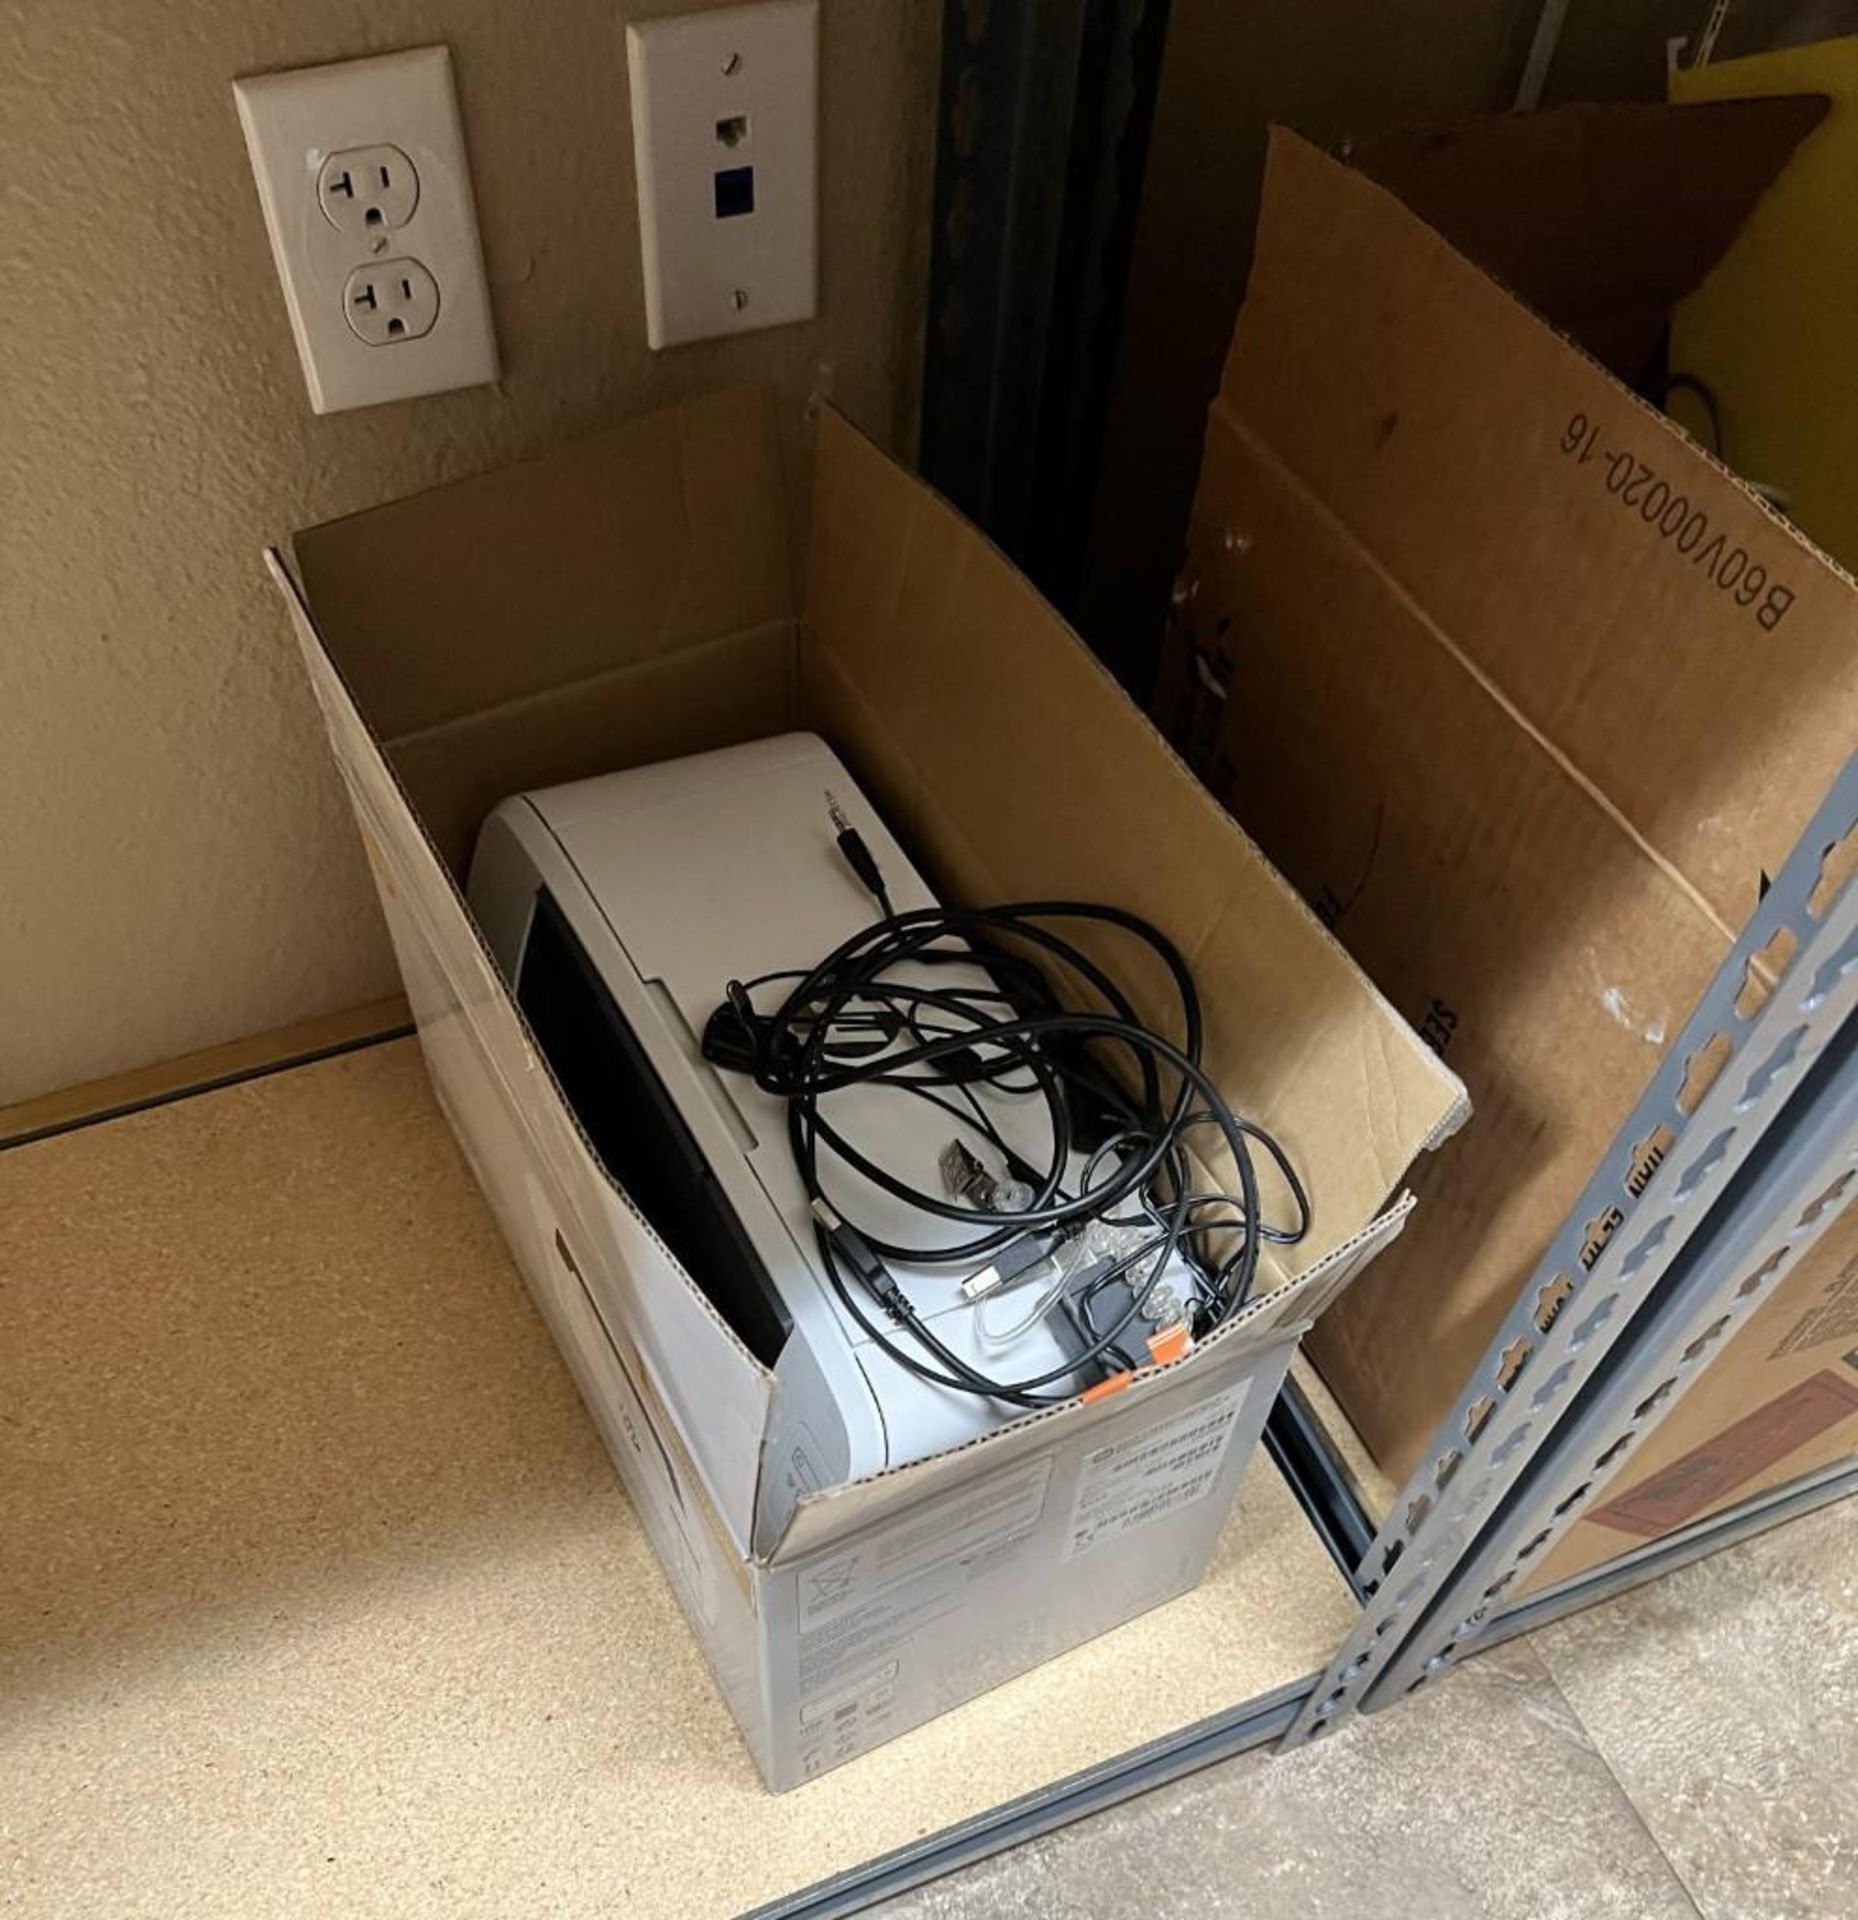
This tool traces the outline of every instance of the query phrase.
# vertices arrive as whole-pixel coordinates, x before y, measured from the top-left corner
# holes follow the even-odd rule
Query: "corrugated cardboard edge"
[[[1579,767],[1553,737],[1527,715],[1490,672],[1478,663],[1344,518],[1221,393],[1209,413],[1209,432],[1223,428],[1280,478],[1380,580],[1436,648],[1448,658],[1525,740],[1665,877],[1729,947],[1736,934],[1692,880],[1642,832],[1592,776]]]
[[[1130,1377],[1133,1384],[1146,1386],[1162,1378],[1180,1376],[1238,1344],[1250,1342],[1258,1353],[1293,1342],[1351,1283],[1372,1258],[1401,1233],[1416,1202],[1404,1192],[1385,1212],[1295,1280],[1254,1299],[1182,1358],[1162,1366],[1146,1366]],[[767,1565],[788,1561],[863,1523],[866,1515],[845,1513],[873,1488],[886,1488],[880,1509],[921,1481],[938,1478],[948,1462],[1009,1436],[1042,1435],[1054,1441],[1081,1418],[1105,1417],[1125,1406],[1121,1396],[1089,1404],[1075,1397],[933,1455],[801,1498],[780,1537],[761,1559]]]

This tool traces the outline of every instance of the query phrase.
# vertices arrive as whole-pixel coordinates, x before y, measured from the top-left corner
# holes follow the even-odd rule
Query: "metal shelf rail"
[[[1629,1340],[1617,1343],[1543,1451],[1532,1455],[1497,1520],[1479,1537],[1435,1593],[1363,1702],[1367,1711],[1423,1684],[1477,1646],[1495,1610],[1493,1604],[1589,1505],[1597,1488],[1702,1369],[1700,1361],[1753,1305],[1771,1279],[1818,1238],[1858,1192],[1858,1021],[1852,1021],[1815,1067],[1807,1096],[1790,1102],[1759,1154],[1725,1192],[1698,1234],[1692,1237]]]
[[[1858,1001],[1858,885],[1848,884],[1850,859],[1858,845],[1858,757],[1847,765],[1667,1055],[1388,1516],[1360,1570],[1366,1598],[1361,1618],[1284,1738],[1297,1746],[1422,1684],[1482,1640],[1521,1571],[1601,1494],[1639,1440],[1667,1415],[1719,1345],[1804,1247],[1858,1195],[1858,1071],[1847,1021]]]

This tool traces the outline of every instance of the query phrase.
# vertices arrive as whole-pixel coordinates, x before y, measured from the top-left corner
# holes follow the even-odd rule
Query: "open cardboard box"
[[[1827,109],[1823,98],[1797,96],[1690,107],[1577,108],[1394,137],[1335,161],[1287,133],[1274,136],[1253,277],[1215,405],[1158,705],[1206,779],[1406,1015],[1466,1078],[1480,1122],[1417,1173],[1415,1230],[1314,1332],[1311,1357],[1380,1464],[1399,1479],[1414,1468],[1655,1066],[1858,739],[1858,592],[1846,575],[1626,383],[1651,376],[1672,303],[1701,281]],[[1633,1516],[1695,1516],[1709,1428],[1783,1401],[1708,1466],[1719,1505],[1858,1444],[1858,1395],[1820,1381],[1851,1328],[1848,1237],[1816,1248],[1672,1418],[1668,1470],[1691,1464]],[[1580,1528],[1542,1577],[1558,1577],[1645,1539]],[[1628,1188],[1665,1150],[1653,1138],[1616,1170]],[[1745,990],[1757,997],[1790,955],[1768,954]],[[1489,1391],[1528,1385],[1526,1352]]]
[[[360,823],[437,1092],[592,1410],[766,1780],[791,1786],[1195,1584],[1299,1336],[1406,1221],[1407,1202],[1388,1203],[1414,1156],[1464,1117],[1464,1093],[1037,595],[971,527],[830,412],[819,416],[805,579],[796,589],[769,406],[760,396],[725,394],[640,420],[566,451],[297,535],[299,579],[271,556]],[[505,794],[798,728],[824,733],[948,899],[1100,899],[1144,914],[1186,954],[1206,1003],[1208,1071],[1283,1143],[1311,1193],[1311,1234],[1262,1279],[1259,1299],[1179,1363],[1145,1371],[1114,1397],[1039,1413],[946,1455],[806,1497],[777,1536],[760,1524],[764,1441],[781,1416],[781,1378],[754,1360],[605,1175],[541,1060],[460,896],[476,826]],[[1080,1546],[1073,1524],[1085,1498],[1117,1519]]]

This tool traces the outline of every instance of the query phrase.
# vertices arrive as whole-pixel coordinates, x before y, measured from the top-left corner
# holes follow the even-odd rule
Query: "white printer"
[[[897,913],[936,904],[919,874],[823,740],[795,734],[512,797],[492,812],[481,832],[470,875],[470,903],[535,1037],[603,1164],[716,1308],[780,1384],[780,1430],[764,1473],[798,1494],[915,1460],[1022,1416],[1022,1407],[918,1378],[860,1325],[828,1282],[789,1134],[786,1102],[705,1059],[700,1040],[729,983],[808,968],[874,921],[876,906],[839,854],[827,796],[875,855]],[[1013,1298],[967,1299],[960,1267],[894,1264],[889,1270],[936,1339],[990,1377],[1059,1374],[1056,1393],[1086,1388],[1102,1373],[1062,1377],[1080,1350],[1057,1314],[1026,1313]],[[822,1111],[874,1163],[920,1189],[934,1186],[957,1124],[926,1102],[853,1086],[828,1096]],[[973,1237],[974,1227],[925,1216],[823,1148],[818,1183],[840,1213],[876,1238],[950,1249]],[[997,1134],[1035,1167],[1051,1161],[1051,1120],[1042,1099],[980,1090]],[[938,969],[938,984],[989,985],[980,968],[961,962]]]

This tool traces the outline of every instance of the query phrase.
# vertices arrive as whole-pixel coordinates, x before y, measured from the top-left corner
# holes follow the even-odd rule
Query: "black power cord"
[[[816,1221],[822,1263],[839,1299],[864,1331],[910,1372],[941,1386],[1032,1408],[1071,1397],[1080,1372],[1126,1370],[1130,1356],[1119,1346],[1178,1250],[1194,1258],[1190,1331],[1198,1338],[1231,1317],[1249,1298],[1264,1243],[1296,1243],[1309,1229],[1309,1201],[1286,1152],[1264,1129],[1236,1114],[1201,1066],[1203,1016],[1192,974],[1172,941],[1140,916],[1103,904],[1067,900],[893,912],[876,858],[829,794],[826,800],[841,856],[878,905],[881,917],[812,967],[730,984],[704,1035],[704,1054],[785,1102],[793,1154]],[[1088,1344],[1061,1367],[1023,1380],[994,1380],[949,1348],[924,1322],[887,1264],[1024,1269],[1027,1238],[1055,1248],[1099,1221],[1136,1231],[1135,1247],[1092,1272],[1077,1304]],[[1016,1190],[1012,1204],[927,1192],[876,1164],[826,1118],[821,1102],[852,1088],[879,1087],[936,1105],[998,1153]],[[869,1181],[927,1215],[975,1227],[953,1246],[885,1242],[847,1219],[820,1179],[821,1144]],[[1178,1039],[1146,1026],[1114,976],[1056,927],[1076,922],[1116,930],[1160,959],[1178,998]],[[1041,1097],[1050,1124],[1051,1156],[1043,1168],[1027,1164],[1000,1133],[976,1092]],[[1229,1150],[1238,1191],[1195,1189],[1187,1142],[1196,1131],[1212,1132]],[[1295,1224],[1276,1228],[1262,1220],[1254,1144],[1265,1152],[1293,1199]],[[1101,1011],[1069,1009],[1057,999],[1039,957],[1043,955],[1100,999]],[[1130,1296],[1114,1325],[1098,1330],[1093,1305],[1118,1280]],[[759,1012],[753,994],[788,982],[779,1006]],[[1075,1154],[1088,1156],[1074,1192],[1065,1179]],[[938,967],[961,967],[966,978],[936,982]],[[1220,1238],[1230,1246],[1216,1262],[1207,1251]]]

